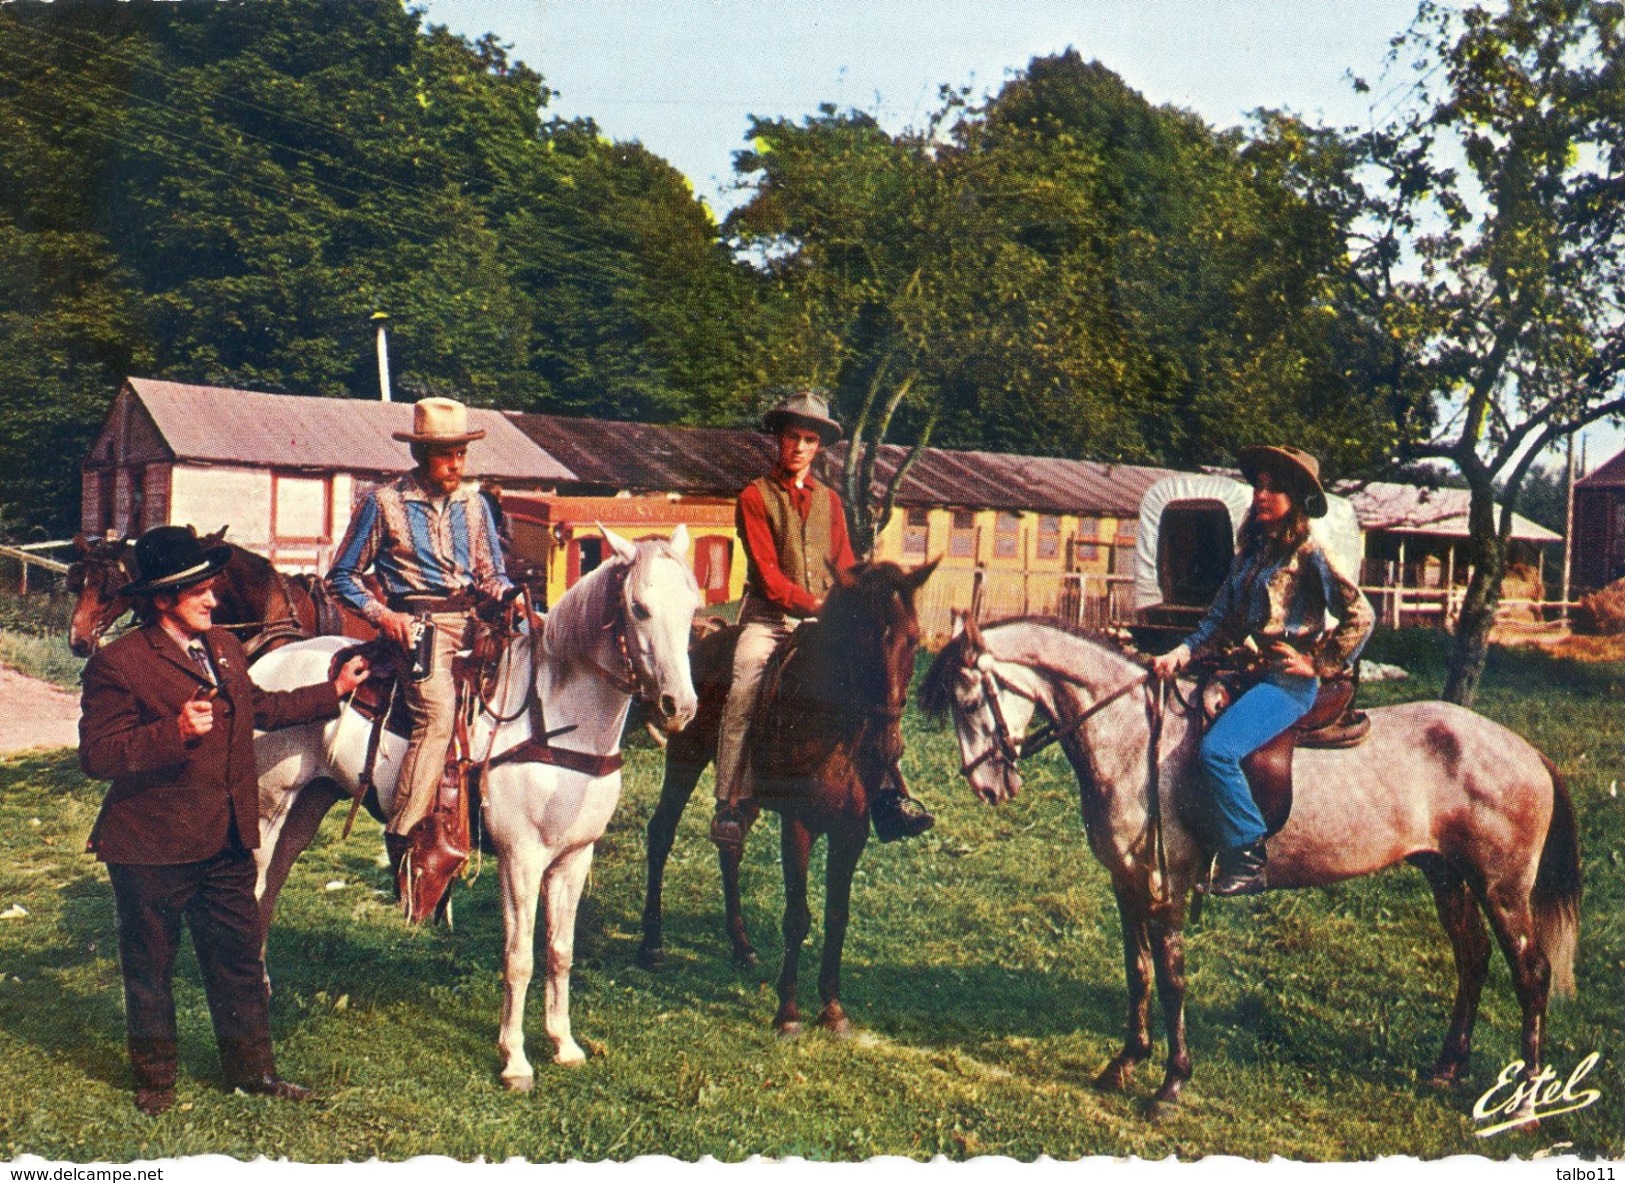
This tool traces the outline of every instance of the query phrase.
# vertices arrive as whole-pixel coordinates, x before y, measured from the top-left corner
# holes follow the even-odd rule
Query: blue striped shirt
[[[393,482],[373,490],[361,501],[326,576],[330,587],[341,599],[375,623],[389,608],[369,591],[360,576],[371,566],[390,599],[405,595],[449,596],[463,591],[494,598],[511,585],[506,576],[495,524],[486,501],[473,486],[462,487],[448,497],[430,497],[411,472]]]

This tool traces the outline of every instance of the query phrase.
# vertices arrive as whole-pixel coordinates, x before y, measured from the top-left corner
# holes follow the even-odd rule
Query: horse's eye
[[[634,618],[641,621],[650,619],[652,614],[648,606],[641,602],[637,601],[633,601],[631,605],[631,611]]]

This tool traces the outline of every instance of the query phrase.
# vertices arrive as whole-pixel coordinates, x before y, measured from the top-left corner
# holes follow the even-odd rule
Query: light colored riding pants
[[[403,673],[401,687],[413,728],[397,781],[387,833],[404,836],[433,809],[453,736],[455,721],[455,687],[452,669],[453,654],[471,645],[473,620],[466,612],[432,614],[431,618],[436,630],[433,674],[423,682],[413,682]]]
[[[750,721],[761,679],[767,663],[777,645],[792,632],[796,621],[769,620],[744,623],[735,650],[732,679],[720,726],[716,762],[716,798],[719,804],[735,804],[742,798],[748,796],[746,746]]]

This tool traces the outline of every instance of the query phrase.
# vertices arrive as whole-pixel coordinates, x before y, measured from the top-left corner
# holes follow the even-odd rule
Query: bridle
[[[130,609],[130,601],[117,594],[117,589],[136,580],[127,567],[125,554],[114,557],[88,555],[78,560],[87,575],[91,569],[95,571],[100,585],[99,590],[104,596],[101,609],[89,632],[88,640],[94,650],[110,627]],[[116,574],[116,581],[109,594],[109,574]]]
[[[1033,695],[1022,687],[997,675],[996,660],[984,647],[971,664],[979,670],[982,702],[994,720],[994,743],[972,760],[962,765],[961,772],[967,776],[989,760],[997,759],[1012,771],[1023,758],[1034,755],[1079,730],[1095,715],[1150,681],[1152,676],[1149,671],[1129,681],[1093,703],[1077,717],[1063,726],[1051,720],[1034,732],[1018,739],[1013,735],[1002,707],[1002,694],[1005,690],[1029,701],[1036,701]],[[1156,714],[1155,731],[1160,731],[1161,693],[1154,691],[1148,698],[1148,714]],[[1054,675],[1074,685],[1085,685],[1081,680],[1061,670],[1050,670]]]
[[[1030,692],[997,675],[996,660],[984,645],[969,666],[979,669],[983,701],[995,722],[994,743],[974,759],[962,765],[962,772],[966,777],[988,760],[998,760],[1008,773],[1015,770],[1021,758],[1030,756],[1075,733],[1101,711],[1149,683],[1145,704],[1148,726],[1146,804],[1152,844],[1164,891],[1168,891],[1168,872],[1162,828],[1159,753],[1169,684],[1148,670],[1095,701],[1077,717],[1062,726],[1051,719],[1038,730],[1019,739],[1012,734],[1001,706],[1001,687],[1029,701],[1037,701]],[[1074,685],[1085,686],[1082,680],[1062,670],[1046,667],[1049,674]]]
[[[598,667],[613,688],[622,693],[635,696],[645,703],[653,702],[658,694],[658,683],[653,672],[637,660],[639,652],[630,642],[631,627],[626,599],[626,586],[632,570],[632,562],[619,562],[605,575],[610,585],[608,594],[613,597],[616,608],[610,619],[603,627],[609,634],[614,649],[619,658],[619,669],[611,669],[602,665]]]

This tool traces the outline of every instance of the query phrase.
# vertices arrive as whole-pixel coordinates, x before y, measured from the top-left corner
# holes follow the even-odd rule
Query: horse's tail
[[[1572,996],[1576,993],[1575,971],[1582,886],[1576,821],[1569,793],[1562,775],[1551,761],[1541,755],[1551,777],[1553,792],[1553,808],[1531,895],[1537,937],[1551,967],[1553,991],[1561,995]]]

